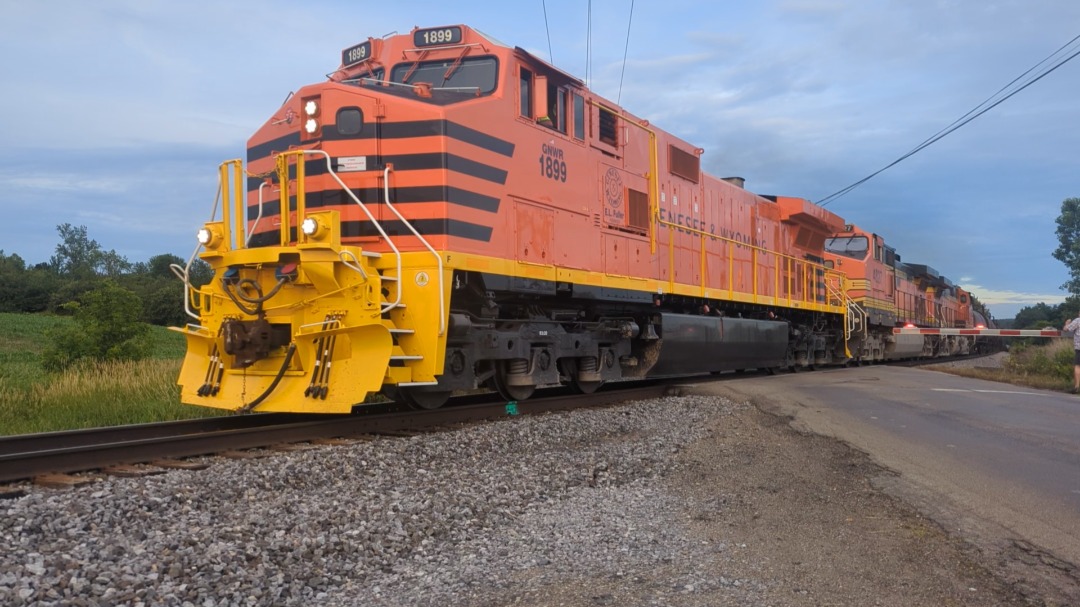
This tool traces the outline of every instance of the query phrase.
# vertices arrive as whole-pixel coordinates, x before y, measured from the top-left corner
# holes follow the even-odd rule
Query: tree
[[[1071,279],[1060,287],[1074,294],[1080,294],[1080,198],[1068,198],[1062,202],[1061,213],[1056,221],[1057,225],[1056,232],[1060,245],[1053,253],[1054,257],[1066,265]]]
[[[1080,295],[1070,295],[1062,303],[1057,306],[1058,312],[1057,323],[1055,326],[1059,327],[1070,320],[1077,318],[1080,313]]]
[[[50,266],[60,275],[72,278],[88,278],[96,274],[96,267],[100,264],[102,255],[101,247],[96,241],[89,238],[86,226],[76,226],[67,223],[56,226],[62,241],[56,246],[55,253],[50,261]]]
[[[8,256],[0,249],[0,312],[40,312],[47,309],[51,296],[58,288],[60,279],[49,269],[36,266],[28,268],[24,260],[16,254]]]
[[[95,269],[102,275],[112,278],[116,278],[131,271],[133,266],[126,258],[120,255],[114,250],[110,250],[101,254],[99,265]]]
[[[49,342],[42,356],[43,367],[53,371],[59,371],[81,361],[133,360],[143,358],[148,350],[145,338],[149,331],[149,326],[139,320],[142,314],[142,304],[137,295],[121,287],[111,280],[106,279],[96,287],[84,293],[78,301],[67,305],[74,310],[75,324],[49,335]]]
[[[1022,329],[1036,328],[1039,326],[1046,326],[1057,316],[1057,312],[1054,308],[1043,302],[1039,302],[1033,306],[1026,306],[1019,311],[1016,315],[1013,322],[1013,328]]]
[[[114,250],[103,251],[99,243],[89,238],[86,226],[75,226],[65,223],[56,227],[62,241],[57,245],[55,253],[50,261],[50,265],[57,274],[74,279],[86,279],[98,276],[106,276],[114,278],[131,271],[132,265],[129,261]]]
[[[185,264],[184,260],[178,256],[173,254],[160,254],[150,258],[147,263],[147,273],[155,277],[177,280],[176,276],[171,269],[171,265],[177,265],[183,268]]]
[[[180,326],[192,320],[184,311],[185,290],[183,281],[172,271],[172,266],[184,267],[187,263],[178,256],[170,254],[162,254],[151,257],[148,261],[134,264],[132,272],[121,279],[120,284],[137,294],[143,302],[143,320],[152,324],[167,326]],[[189,269],[189,281],[195,289],[207,283],[212,276],[212,270],[206,262],[196,258]]]

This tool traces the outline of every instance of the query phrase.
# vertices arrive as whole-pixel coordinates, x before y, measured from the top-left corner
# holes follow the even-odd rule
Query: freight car
[[[453,391],[487,386],[509,400],[527,399],[537,387],[564,384],[589,394],[607,381],[755,368],[802,368],[896,355],[868,327],[889,326],[890,318],[876,316],[865,285],[852,300],[846,275],[858,263],[825,243],[840,243],[846,233],[844,219],[802,198],[755,195],[737,178],[720,179],[701,171],[701,150],[589,90],[582,81],[519,48],[510,47],[461,24],[367,40],[346,49],[327,81],[299,88],[248,140],[246,160],[226,161],[219,170],[221,216],[200,229],[201,257],[213,267],[215,279],[203,288],[188,286],[185,307],[196,321],[183,328],[188,348],[179,381],[185,403],[242,411],[346,412],[379,391],[423,409],[441,406]]]

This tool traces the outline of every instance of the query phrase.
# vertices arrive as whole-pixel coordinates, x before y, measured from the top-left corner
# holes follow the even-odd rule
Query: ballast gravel
[[[641,605],[759,604],[768,580],[723,576],[724,563],[740,551],[740,545],[699,539],[678,498],[664,483],[679,467],[677,453],[709,432],[707,421],[745,406],[713,396],[666,397],[612,408],[506,419],[500,422],[414,437],[381,437],[351,445],[327,447],[251,460],[215,459],[212,468],[136,479],[113,478],[68,491],[39,490],[0,504],[0,605],[188,605],[202,607],[233,605],[565,605],[560,596],[586,596],[590,605],[616,604],[607,587],[633,587]]]
[[[411,437],[379,437],[366,442],[242,460],[211,458],[212,468],[137,479],[112,478],[68,492],[34,488],[26,497],[0,501],[0,605],[355,606],[685,607],[845,605],[995,607],[1077,604],[1071,600],[1045,599],[1035,584],[994,574],[994,564],[905,504],[874,487],[891,476],[861,453],[832,439],[799,433],[765,406],[733,403],[722,383],[684,387],[684,395],[591,410],[523,417]]]

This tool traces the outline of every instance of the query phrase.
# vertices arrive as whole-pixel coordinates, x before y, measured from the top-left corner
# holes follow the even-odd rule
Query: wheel
[[[495,372],[493,379],[494,386],[499,394],[508,401],[517,401],[526,400],[532,396],[535,391],[535,385],[519,386],[514,386],[508,385],[506,380],[508,373],[508,361],[500,361]]]
[[[431,410],[436,409],[444,405],[448,400],[451,394],[451,390],[439,390],[422,387],[401,387],[396,391],[400,397],[410,408],[418,410]]]

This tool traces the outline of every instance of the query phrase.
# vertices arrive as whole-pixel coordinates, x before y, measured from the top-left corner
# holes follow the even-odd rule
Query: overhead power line
[[[545,23],[545,28],[547,35],[547,40],[549,48],[549,63],[554,64],[552,48],[550,34],[550,30],[546,8],[546,0],[542,0],[542,4]]]
[[[629,42],[634,8],[634,0],[631,0],[630,12],[629,15],[626,39],[624,50],[624,55],[620,79],[619,92],[616,103],[621,103],[621,95],[625,73],[626,62],[628,53]]]
[[[1051,73],[1080,54],[1080,50],[1066,50],[1080,40],[1080,34],[1047,57],[1000,89],[977,106],[903,155],[887,165],[850,185],[816,202],[823,207],[848,193],[877,175],[894,166],[970,122]],[[1071,53],[1050,66],[1032,75],[1041,66],[1055,60],[1054,58],[1067,53]],[[1002,97],[997,98],[1007,91],[1010,91]],[[1022,79],[1031,75],[1026,81]]]
[[[591,52],[592,32],[592,0],[589,0],[587,6],[587,28],[586,51],[586,67],[585,71],[586,75],[586,86],[590,85]]]

